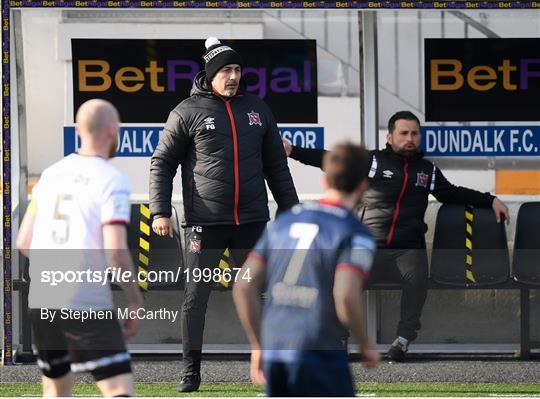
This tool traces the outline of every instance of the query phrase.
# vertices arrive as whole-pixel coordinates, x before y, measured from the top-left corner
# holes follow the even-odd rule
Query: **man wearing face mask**
[[[509,223],[508,208],[497,198],[491,195],[451,184],[436,165],[423,157],[420,147],[421,140],[419,119],[410,111],[401,111],[396,113],[389,119],[386,149],[371,151],[371,166],[369,174],[369,186],[364,195],[360,215],[363,222],[370,228],[377,242],[378,249],[368,284],[388,280],[401,282],[402,288],[400,318],[395,339],[388,352],[388,356],[394,361],[403,361],[409,345],[417,336],[417,331],[421,328],[420,317],[427,296],[428,264],[424,236],[427,230],[424,219],[429,193],[442,203],[469,204],[478,207],[492,208],[499,223],[503,217]],[[288,156],[306,164],[320,167],[324,150],[308,149],[292,147],[284,141],[284,146]]]
[[[242,58],[234,49],[211,37],[205,41],[206,52],[203,57],[206,67],[195,76],[190,97],[180,103],[170,114],[151,161],[150,174],[150,207],[153,219],[152,230],[159,235],[172,235],[171,214],[172,181],[181,164],[184,215],[186,268],[184,298],[181,320],[184,368],[179,390],[183,392],[197,391],[200,383],[200,366],[205,314],[213,280],[206,269],[211,269],[213,275],[219,271],[218,264],[225,248],[229,249],[236,265],[241,266],[264,229],[269,217],[268,202],[265,179],[281,211],[299,203],[288,167],[276,122],[268,106],[258,97],[242,91],[241,73],[243,64]]]

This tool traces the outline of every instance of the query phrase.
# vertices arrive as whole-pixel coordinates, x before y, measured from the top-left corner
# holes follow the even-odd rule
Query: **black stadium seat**
[[[505,282],[509,279],[510,271],[509,256],[504,222],[497,223],[492,209],[468,208],[464,205],[444,204],[440,208],[437,216],[431,264],[431,277],[436,282],[444,284],[468,287],[491,285]]]
[[[147,272],[149,278],[157,281],[148,281],[148,285],[140,283],[141,287],[148,290],[165,289],[183,289],[183,254],[180,236],[180,231],[176,209],[172,207],[172,221],[174,233],[172,238],[168,236],[162,237],[155,234],[151,228],[150,212],[147,203],[131,204],[131,219],[129,228],[128,243],[135,265],[135,269],[139,272]]]
[[[519,210],[516,225],[516,232],[514,245],[513,268],[515,280],[520,282],[529,284],[540,285],[540,235],[539,231],[540,225],[540,202],[531,202],[522,204]]]

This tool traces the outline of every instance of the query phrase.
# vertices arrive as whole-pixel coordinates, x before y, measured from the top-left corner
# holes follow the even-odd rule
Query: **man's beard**
[[[225,90],[225,96],[228,97],[234,97],[236,95],[237,89],[236,87],[232,88],[231,87],[227,87]]]
[[[116,156],[116,152],[117,142],[116,142],[111,145],[109,153],[109,159],[114,158]]]
[[[397,153],[405,158],[414,158],[420,151],[421,150],[417,147],[416,147],[412,149],[408,149],[402,148],[397,151]]]

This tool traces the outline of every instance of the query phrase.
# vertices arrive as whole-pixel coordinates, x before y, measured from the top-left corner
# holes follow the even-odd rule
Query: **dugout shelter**
[[[527,111],[539,93],[540,10],[530,2],[517,2],[505,9],[503,2],[177,2],[3,1],[3,251],[3,326],[4,357],[9,364],[14,352],[27,354],[31,340],[25,318],[25,261],[12,247],[34,183],[47,166],[78,148],[73,126],[76,107],[90,97],[109,98],[120,110],[122,121],[117,159],[111,161],[129,175],[133,189],[133,249],[137,261],[145,248],[140,239],[150,235],[146,210],[149,160],[169,111],[189,92],[190,80],[200,66],[204,39],[211,35],[232,43],[246,59],[248,90],[264,98],[275,112],[282,137],[296,145],[326,149],[344,138],[362,142],[371,149],[384,146],[387,118],[397,110],[408,109],[421,117],[425,150],[452,182],[496,194],[509,204],[513,221],[505,231],[511,260],[518,212],[523,203],[540,201],[540,126],[537,113]],[[423,329],[410,351],[425,353],[511,353],[519,350],[521,302],[516,290],[481,289],[431,291],[422,316]],[[205,350],[210,353],[245,353],[248,347],[226,286],[217,284],[210,301],[205,332]],[[365,293],[369,336],[383,349],[392,341],[398,314],[398,291],[377,290]],[[179,321],[147,320],[130,348],[137,353],[177,353],[181,350]],[[318,184],[321,172],[291,160],[289,164],[301,200],[315,199],[323,192]],[[181,285],[154,284],[144,293],[148,307],[178,309],[182,301]],[[432,247],[439,204],[431,201],[426,215],[428,247]],[[530,313],[530,342],[540,342],[540,311]],[[179,176],[174,181],[173,206],[182,213]],[[540,309],[540,290],[534,287],[527,293],[532,309]],[[180,252],[181,240],[174,240],[163,250]],[[481,108],[478,93],[490,105]]]

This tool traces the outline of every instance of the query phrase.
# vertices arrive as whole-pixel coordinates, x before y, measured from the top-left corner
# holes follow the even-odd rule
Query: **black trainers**
[[[392,360],[396,362],[403,362],[405,359],[406,355],[405,355],[408,349],[408,341],[402,337],[398,337],[391,345],[386,355]]]
[[[180,392],[192,392],[197,391],[200,385],[201,381],[200,374],[191,374],[189,375],[184,375],[181,379],[180,383],[177,389]]]

